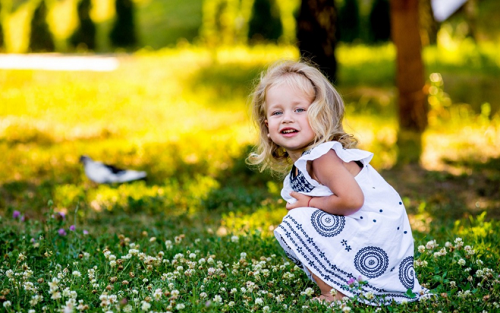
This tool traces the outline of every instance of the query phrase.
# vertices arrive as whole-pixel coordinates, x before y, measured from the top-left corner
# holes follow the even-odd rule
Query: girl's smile
[[[284,148],[293,160],[298,159],[307,146],[315,140],[315,135],[309,124],[307,111],[313,100],[313,95],[309,95],[298,88],[285,84],[281,84],[271,87],[266,94],[266,124],[268,128],[270,139],[276,144]]]

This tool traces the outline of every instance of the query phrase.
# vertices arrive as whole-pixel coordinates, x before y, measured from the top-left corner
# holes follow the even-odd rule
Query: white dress
[[[370,152],[357,149],[344,149],[338,141],[324,143],[304,153],[294,164],[298,171],[296,176],[293,170],[286,176],[281,194],[286,201],[291,203],[297,201],[289,195],[292,190],[311,196],[328,196],[333,194],[329,188],[312,179],[306,169],[307,162],[318,158],[333,149],[343,162],[358,161],[364,166],[355,178],[364,195],[364,204],[356,213],[345,216],[333,215],[313,207],[304,207],[293,209],[284,217],[282,222],[275,230],[275,236],[291,260],[303,269],[312,280],[309,270],[329,285],[350,297],[362,294],[361,301],[373,305],[388,304],[393,301],[400,302],[417,300],[428,292],[421,287],[416,277],[413,264],[414,245],[409,222],[401,197],[380,175],[369,163],[373,156]],[[364,284],[355,283],[348,287],[348,282],[363,280]],[[376,297],[371,299],[365,295],[370,292]]]

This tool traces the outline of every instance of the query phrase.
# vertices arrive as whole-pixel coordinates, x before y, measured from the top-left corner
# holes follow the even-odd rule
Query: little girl
[[[426,293],[416,278],[413,265],[414,246],[409,222],[402,200],[396,191],[369,164],[374,154],[354,148],[356,141],[353,136],[345,133],[342,126],[344,107],[341,97],[325,77],[314,67],[302,62],[287,61],[272,65],[262,77],[253,94],[253,116],[260,131],[260,141],[256,152],[251,154],[248,159],[251,164],[283,173],[292,169],[285,178],[281,195],[287,202],[286,207],[289,211],[275,231],[275,235],[288,257],[302,269],[319,287],[321,292],[320,301],[329,301],[359,295],[362,302],[375,305],[417,300]]]

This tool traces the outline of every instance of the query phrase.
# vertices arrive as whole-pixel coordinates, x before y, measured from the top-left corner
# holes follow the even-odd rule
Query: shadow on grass
[[[454,175],[446,171],[428,171],[418,166],[407,166],[400,169],[391,169],[380,172],[386,179],[407,201],[407,209],[409,213],[417,214],[424,210],[434,219],[442,221],[459,219],[470,216],[475,216],[486,211],[488,219],[500,218],[500,191],[498,187],[500,183],[500,159],[495,158],[482,162],[465,159],[456,161],[444,160],[448,164],[460,168],[465,172],[460,175]]]

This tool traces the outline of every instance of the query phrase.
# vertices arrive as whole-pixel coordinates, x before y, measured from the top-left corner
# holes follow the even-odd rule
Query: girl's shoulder
[[[344,148],[340,142],[336,141],[329,141],[318,145],[309,150],[305,151],[301,157],[294,163],[298,168],[305,167],[308,161],[312,161],[319,158],[327,153],[331,150],[334,150],[339,158],[344,162],[359,161],[366,165],[370,162],[373,157],[373,153],[366,151],[358,149],[348,149]]]

